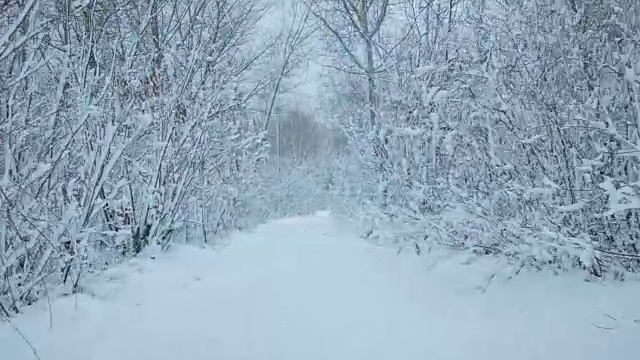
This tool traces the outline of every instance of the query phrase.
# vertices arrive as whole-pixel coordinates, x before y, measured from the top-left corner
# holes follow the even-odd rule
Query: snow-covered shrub
[[[337,194],[351,202],[344,208],[369,224],[365,234],[385,233],[397,241],[434,241],[458,247],[474,248],[483,253],[498,253],[539,268],[582,268],[599,277],[609,269],[640,270],[638,164],[638,95],[640,91],[640,19],[637,2],[628,0],[565,2],[537,0],[533,1],[448,3],[443,5],[443,13],[434,14],[431,7],[420,7],[420,1],[405,1],[393,7],[375,39],[377,48],[383,49],[372,60],[376,71],[373,79],[352,60],[353,74],[343,76],[339,91],[348,86],[355,95],[345,100],[340,92],[335,98],[341,109],[333,114],[350,134],[350,163],[341,170],[345,179]],[[344,47],[367,47],[341,32],[333,34],[349,41]],[[363,98],[373,81],[376,103],[368,103]],[[373,106],[375,123],[370,114],[360,109]],[[341,64],[354,57],[345,51]],[[433,16],[447,21],[429,21]]]
[[[192,226],[206,224],[202,237],[239,227],[251,211],[242,195],[256,184],[269,153],[261,114],[247,106],[269,80],[260,61],[268,52],[272,41],[254,28],[266,8],[257,0],[222,2],[207,0],[165,2],[151,1],[77,1],[29,0],[0,4],[0,167],[0,311],[3,316],[37,300],[46,289],[47,282],[63,283],[76,292],[83,274],[136,254],[152,243],[166,248],[173,240],[196,235]]]

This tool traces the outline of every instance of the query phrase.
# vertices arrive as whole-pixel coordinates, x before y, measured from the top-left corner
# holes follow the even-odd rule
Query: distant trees
[[[275,57],[278,62],[277,70],[277,75],[273,85],[271,95],[268,100],[267,110],[264,123],[265,130],[269,128],[271,118],[276,107],[276,103],[277,97],[281,91],[283,81],[287,78],[291,71],[297,67],[303,58],[307,56],[304,48],[308,48],[308,43],[316,28],[313,23],[309,21],[310,13],[303,5],[300,0],[291,0],[289,6],[284,5],[283,20],[288,25],[280,35],[279,43],[277,47],[279,54]]]
[[[374,127],[376,122],[377,102],[376,75],[378,67],[375,56],[376,48],[375,40],[378,35],[387,17],[389,6],[389,0],[339,0],[325,1],[307,0],[307,6],[328,32],[330,32],[334,39],[340,46],[349,59],[351,68],[365,76],[367,85],[367,98],[369,126]],[[360,51],[362,46],[365,51]]]
[[[269,136],[273,154],[277,155],[276,162],[278,158],[294,160],[294,162],[309,161],[320,159],[324,160],[336,151],[336,146],[335,141],[338,141],[338,135],[331,131],[327,125],[315,119],[314,115],[297,108],[293,108],[280,115],[277,119],[271,126],[269,130],[270,136]]]

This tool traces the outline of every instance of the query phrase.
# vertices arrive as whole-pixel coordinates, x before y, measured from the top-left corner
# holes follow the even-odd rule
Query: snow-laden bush
[[[229,231],[244,228],[274,215],[311,211],[315,197],[296,198],[297,193],[313,194],[312,190],[277,174],[268,167],[269,149],[264,113],[255,109],[260,97],[277,100],[279,92],[270,85],[290,69],[286,62],[278,76],[269,71],[274,40],[256,27],[268,8],[260,0],[222,1],[112,1],[30,0],[0,3],[0,253],[0,314],[4,316],[40,298],[50,284],[63,284],[77,292],[82,275],[139,253],[149,244],[167,248],[175,240],[208,242]],[[292,43],[281,45],[291,52]],[[266,209],[274,205],[275,214]]]
[[[362,34],[352,27],[328,33],[343,40],[332,47],[346,55],[338,60],[351,65],[353,70],[337,83],[333,117],[339,119],[349,136],[350,161],[341,169],[342,186],[336,188],[346,210],[369,225],[364,235],[389,237],[398,242],[431,241],[506,256],[537,268],[582,268],[594,275],[640,270],[640,209],[638,152],[640,141],[638,122],[640,85],[640,16],[637,3],[630,0],[566,2],[537,0],[533,1],[448,3],[442,8],[447,20],[443,23],[432,21],[431,7],[421,7],[419,1],[405,1],[373,14],[360,14],[359,20],[373,25],[377,36],[356,41]],[[365,57],[347,50],[359,48],[386,49]],[[348,18],[348,9],[334,8],[335,19]],[[324,18],[328,28],[340,25],[333,18]],[[345,86],[355,95],[345,99]]]

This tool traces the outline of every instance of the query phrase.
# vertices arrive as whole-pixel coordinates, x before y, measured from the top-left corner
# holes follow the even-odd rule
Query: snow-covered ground
[[[108,271],[91,280],[85,295],[54,298],[50,312],[46,300],[8,323],[0,324],[0,351],[3,360],[37,359],[22,333],[42,360],[140,360],[145,359],[288,360],[321,360],[500,359],[631,359],[640,355],[640,282],[630,280],[624,283],[586,283],[577,275],[522,274],[510,281],[497,276],[486,286],[497,265],[488,258],[468,264],[462,256],[424,250],[419,257],[409,249],[398,253],[397,249],[376,247],[360,240],[348,226],[336,224],[326,213],[310,217],[286,219],[261,226],[256,232],[236,235],[226,247],[214,250],[183,246],[151,259],[148,255]]]

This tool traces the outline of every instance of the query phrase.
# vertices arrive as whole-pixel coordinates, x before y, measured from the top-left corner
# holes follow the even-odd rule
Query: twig
[[[20,330],[12,323],[10,319],[7,319],[8,324],[16,331],[23,340],[30,348],[35,358],[39,360],[42,360],[38,354],[36,349],[35,348],[32,344]]]
[[[486,292],[489,286],[497,275],[496,271],[489,276],[489,277],[485,285],[483,286],[477,286],[476,289],[481,291],[480,292],[483,294]]]
[[[49,316],[50,328],[53,328],[53,320],[52,307],[51,298],[46,283],[43,278],[41,280],[43,287],[44,287],[47,298],[49,311]]]
[[[593,323],[594,327],[605,330],[615,330],[615,328],[602,326],[597,324],[594,324]]]
[[[640,255],[634,254],[621,253],[607,250],[595,248],[595,251],[614,256],[624,257],[629,258],[636,259],[640,259]]]
[[[6,308],[0,300],[0,308],[7,318],[7,320],[10,316],[10,314]]]

